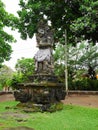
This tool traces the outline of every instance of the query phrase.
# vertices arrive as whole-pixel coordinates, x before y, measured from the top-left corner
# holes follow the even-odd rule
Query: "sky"
[[[8,61],[7,61],[3,63],[10,67],[14,70],[15,70],[15,65],[17,61],[17,59],[21,59],[22,57],[29,58],[33,58],[38,49],[37,47],[36,49],[36,40],[35,36],[31,39],[23,40],[20,38],[20,34],[16,31],[11,31],[10,29],[6,28],[5,30],[9,33],[13,35],[17,41],[18,42],[14,43],[11,44],[13,52],[11,56],[11,59]],[[5,6],[6,11],[9,11],[7,12],[12,13],[17,16],[17,10],[19,10],[19,8],[20,8],[18,4],[19,2],[19,0],[3,0],[1,1],[5,4],[6,8]]]

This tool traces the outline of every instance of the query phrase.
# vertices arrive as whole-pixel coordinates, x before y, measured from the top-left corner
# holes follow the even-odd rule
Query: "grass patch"
[[[34,113],[25,113],[19,110],[12,108],[18,103],[14,101],[7,101],[9,102],[4,102],[0,103],[0,130],[3,130],[4,128],[11,127],[21,126],[25,126],[30,127],[35,129],[33,130],[98,130],[98,109],[92,108],[82,107],[70,105],[64,105],[64,109],[63,110],[52,113],[47,112],[41,113],[40,112]]]

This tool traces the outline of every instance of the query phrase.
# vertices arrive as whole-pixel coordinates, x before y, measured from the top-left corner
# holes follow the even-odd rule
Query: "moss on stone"
[[[45,111],[50,112],[54,112],[60,110],[64,109],[63,108],[63,103],[60,102],[48,104],[43,104],[45,105],[41,104],[36,104],[29,102],[27,103],[21,103],[17,104],[17,108],[18,108],[24,111],[25,112],[29,113],[30,112],[44,112]]]

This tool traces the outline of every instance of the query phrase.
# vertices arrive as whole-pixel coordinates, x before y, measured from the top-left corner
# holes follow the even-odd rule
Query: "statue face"
[[[38,31],[40,34],[44,34],[44,30],[40,28],[39,27]]]

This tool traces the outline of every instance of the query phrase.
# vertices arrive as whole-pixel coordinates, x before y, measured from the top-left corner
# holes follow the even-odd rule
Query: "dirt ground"
[[[81,106],[85,106],[89,107],[98,108],[98,95],[69,95],[69,96],[64,99],[66,100],[61,101],[65,104],[71,104]]]
[[[61,101],[65,104],[71,104],[81,106],[86,106],[96,108],[98,108],[98,95],[79,95],[73,94],[68,96],[64,99],[66,100]],[[0,95],[0,102],[8,101],[15,100],[12,94],[3,94],[5,95]]]

